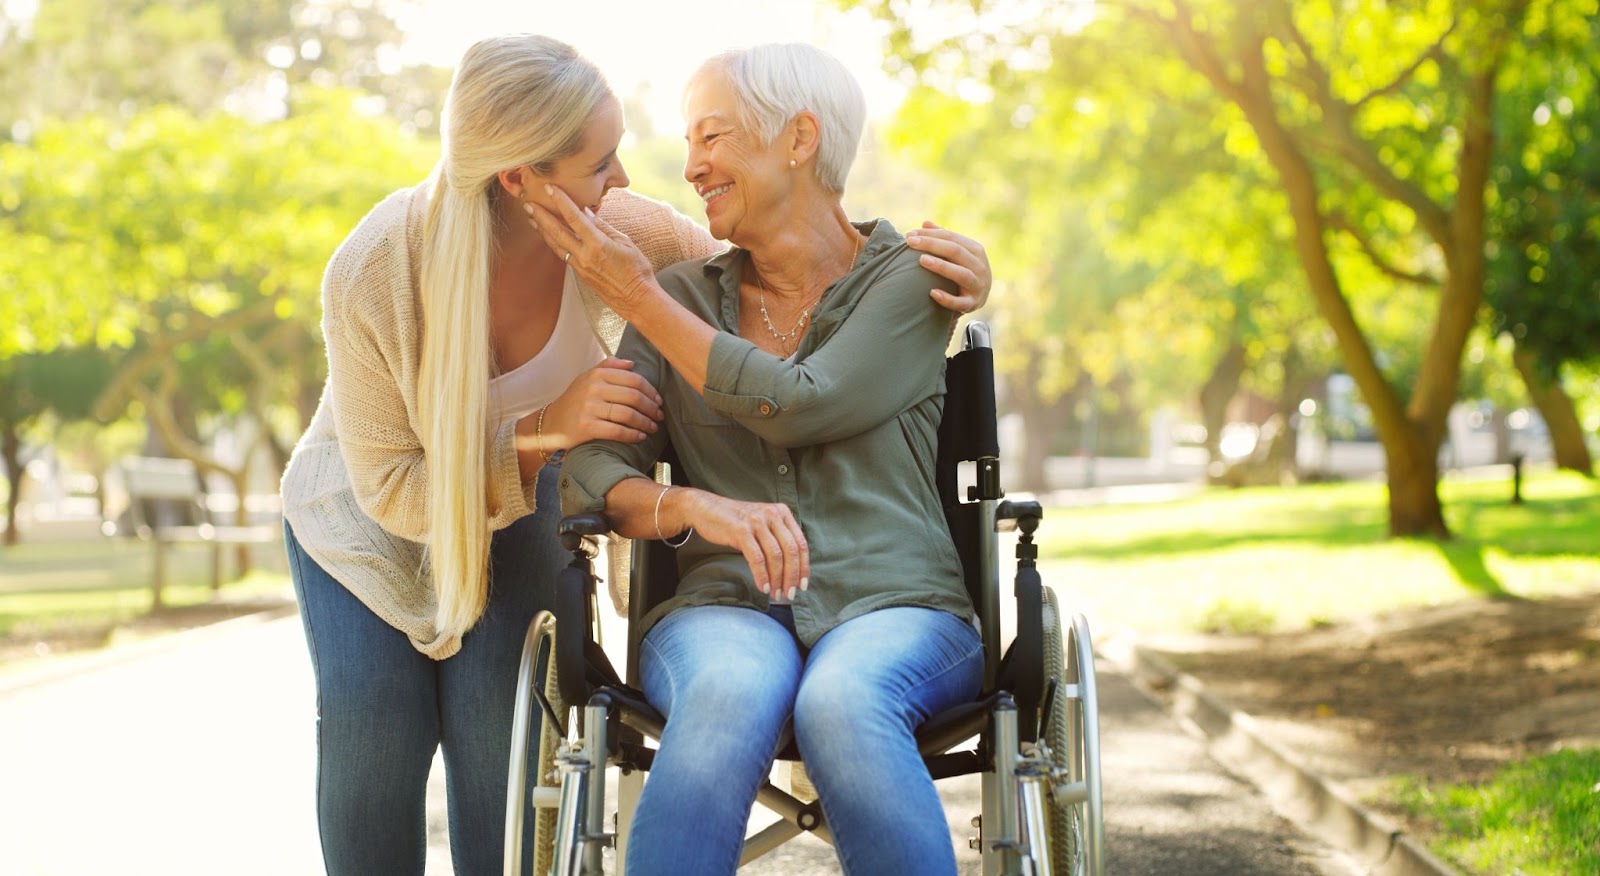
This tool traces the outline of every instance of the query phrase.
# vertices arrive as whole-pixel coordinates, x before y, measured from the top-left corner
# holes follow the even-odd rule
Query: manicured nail
[[[808,589],[808,577],[801,577],[799,584],[799,588],[802,592]]]
[[[795,597],[798,589],[794,587],[790,587],[787,592],[787,598],[792,601]]]
[[[544,190],[547,196],[553,196],[554,193],[553,186],[549,184],[544,185]]]
[[[530,217],[535,215],[534,205],[530,203],[523,203],[523,208]]]

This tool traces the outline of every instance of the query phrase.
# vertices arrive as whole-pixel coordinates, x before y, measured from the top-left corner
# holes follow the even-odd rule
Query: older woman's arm
[[[632,539],[673,539],[692,527],[703,540],[739,549],[749,563],[756,586],[765,593],[775,586],[788,592],[805,587],[809,572],[809,552],[804,533],[788,507],[780,503],[758,503],[729,499],[699,489],[661,486],[644,474],[662,454],[666,440],[665,429],[638,442],[592,441],[572,449],[564,462],[559,485],[564,513],[604,512],[616,533]],[[618,352],[635,362],[636,370],[653,382],[664,376],[666,367],[658,351],[630,327],[625,333]]]

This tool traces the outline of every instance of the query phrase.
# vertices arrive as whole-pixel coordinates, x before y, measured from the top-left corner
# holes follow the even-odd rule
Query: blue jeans
[[[771,769],[782,729],[792,717],[796,741],[828,821],[846,874],[955,874],[954,852],[941,802],[914,742],[914,729],[928,716],[974,698],[980,688],[983,660],[978,634],[970,624],[943,611],[911,607],[881,609],[843,623],[826,634],[807,654],[793,635],[787,609],[775,609],[771,615],[739,607],[701,606],[675,610],[648,633],[642,646],[640,670],[646,696],[669,719],[635,813],[627,858],[629,874],[732,874],[736,868],[748,819],[758,788]]]
[[[435,751],[442,747],[446,772],[450,841],[454,872],[463,876],[502,873],[506,786],[518,662],[527,627],[535,612],[550,605],[554,581],[567,559],[554,533],[559,511],[555,470],[546,470],[539,481],[537,512],[494,534],[491,541],[492,585],[486,612],[454,656],[438,662],[416,651],[407,636],[384,622],[309,557],[286,525],[285,540],[316,679],[318,716],[317,815],[325,867],[330,876],[423,874],[427,844],[425,818],[426,784]]]

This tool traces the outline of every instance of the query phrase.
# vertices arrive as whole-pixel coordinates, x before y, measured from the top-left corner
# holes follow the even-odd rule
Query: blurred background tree
[[[386,193],[425,177],[435,156],[438,108],[448,84],[448,71],[430,67],[401,68],[394,58],[399,32],[382,7],[366,2],[144,3],[131,0],[51,0],[29,18],[0,22],[0,316],[10,328],[0,338],[0,380],[22,381],[62,356],[98,361],[95,397],[78,405],[38,392],[9,392],[4,413],[10,503],[20,494],[20,427],[47,415],[61,428],[87,416],[105,424],[127,418],[146,425],[145,452],[187,457],[246,496],[261,447],[279,467],[316,403],[324,376],[318,328],[321,269],[351,226]],[[107,430],[107,440],[126,441],[121,430]]]
[[[1590,143],[1595,3],[1518,0],[1371,5],[1273,0],[1137,0],[1070,4],[1007,0],[844,0],[844,6],[868,6],[887,26],[890,63],[919,86],[901,113],[909,141],[928,143],[923,163],[1016,219],[986,222],[973,232],[1006,243],[996,259],[1003,275],[1047,277],[1046,264],[1072,264],[1076,275],[1019,295],[997,287],[997,305],[1025,313],[1049,290],[1057,313],[1082,305],[1071,299],[1105,294],[1106,278],[1080,268],[1066,253],[1101,248],[1125,263],[1130,252],[1153,264],[1158,281],[1111,296],[1141,320],[1116,347],[1118,356],[1143,348],[1196,349],[1194,361],[1211,360],[1203,398],[1226,397],[1233,373],[1271,374],[1281,399],[1298,394],[1301,373],[1325,369],[1331,352],[1358,388],[1385,450],[1391,533],[1448,535],[1437,491],[1440,451],[1461,386],[1463,354],[1486,308],[1487,250],[1505,224],[1496,187],[1519,179],[1496,143],[1523,142],[1520,165],[1564,143]],[[1061,237],[1046,245],[1008,245],[1016,225],[1059,227],[1062,212],[1096,216],[1100,239]],[[1544,217],[1594,214],[1554,182],[1581,173],[1574,162],[1552,176],[1536,161]],[[1098,347],[1092,324],[1077,321],[1056,343],[1091,352]],[[1563,121],[1538,139],[1523,136],[1545,103]],[[1530,395],[1558,406],[1563,387],[1549,369]],[[1562,318],[1550,295],[1518,293],[1520,305]],[[1549,416],[1549,426],[1583,443],[1577,420]],[[1162,322],[1150,294],[1158,289],[1180,314]],[[1531,333],[1534,320],[1525,315],[1505,325]],[[1016,184],[995,189],[987,174]],[[1191,302],[1170,289],[1189,285]]]

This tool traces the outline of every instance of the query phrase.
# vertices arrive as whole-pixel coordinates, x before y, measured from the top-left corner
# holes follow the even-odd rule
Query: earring
[[[791,170],[797,168],[797,161],[794,159],[789,159],[789,166]]]

